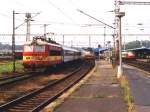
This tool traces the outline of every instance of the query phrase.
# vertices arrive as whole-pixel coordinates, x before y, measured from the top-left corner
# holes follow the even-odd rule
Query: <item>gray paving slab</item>
[[[55,112],[127,112],[127,108],[126,104],[123,99],[123,94],[121,89],[117,81],[116,79],[115,81],[115,76],[113,75],[113,71],[111,66],[108,62],[104,61],[96,62],[99,64],[96,71],[91,78],[74,93],[61,105],[56,109],[55,108]]]
[[[90,84],[86,84],[82,86],[82,89],[80,89],[76,92],[71,95],[71,98],[79,97],[83,98],[81,97],[87,97],[91,98],[91,97],[95,98],[99,98],[99,97],[101,98],[102,96],[102,98],[111,96],[118,97],[119,97],[119,96],[121,93],[121,91],[118,91],[118,86],[110,86],[112,87],[104,85]]]
[[[126,108],[124,105],[120,105],[122,102],[123,101],[117,98],[94,98],[96,99],[90,98],[84,98],[80,99],[77,98],[73,99],[68,99],[66,103],[62,104],[63,105],[54,112],[128,112],[123,109]]]
[[[125,65],[123,66],[124,68],[124,74],[127,75],[129,82],[131,90],[132,95],[134,99],[135,109],[136,112],[150,112],[150,77],[145,74],[145,72],[143,72],[134,67],[129,66]]]

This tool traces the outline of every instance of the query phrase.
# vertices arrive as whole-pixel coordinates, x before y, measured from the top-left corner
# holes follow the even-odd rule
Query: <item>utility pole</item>
[[[44,38],[46,39],[47,32],[46,29],[47,26],[51,24],[44,24]]]
[[[122,64],[122,41],[121,28],[121,17],[125,16],[125,12],[118,12],[120,13],[116,13],[116,17],[120,18],[119,19],[119,31],[118,35],[119,39],[119,64],[118,69],[117,78],[120,78],[121,77],[123,73]]]
[[[91,47],[91,36],[89,34],[89,47]]]
[[[64,44],[64,34],[63,36],[63,46]]]
[[[31,17],[31,13],[26,13],[26,16],[27,20],[26,18],[27,26],[27,30],[26,37],[26,41],[30,41],[30,25]]]
[[[71,40],[71,49],[73,46],[73,40]]]
[[[122,74],[122,65],[121,50],[120,52],[121,48],[121,40],[122,42],[121,38],[122,40],[121,35],[121,17],[122,17],[126,14],[124,12],[120,12],[120,5],[150,5],[150,2],[144,2],[130,1],[125,1],[115,0],[115,28],[116,42],[116,49],[118,49],[118,44],[117,44],[119,41],[119,61],[118,72],[117,76],[119,79]],[[118,56],[117,54],[116,56]]]
[[[125,43],[126,45],[125,40],[125,35],[124,37],[124,51],[126,48],[126,46]]]
[[[13,66],[13,72],[16,72],[15,59],[15,30],[19,28],[21,26],[26,22],[27,22],[27,31],[26,38],[27,36],[26,40],[30,40],[30,22],[32,18],[31,17],[31,13],[26,13],[26,17],[27,17],[26,21],[18,26],[16,28],[15,25],[15,14],[25,14],[25,13],[16,13],[13,9],[13,28],[12,41],[12,52]],[[38,12],[37,14],[39,14]],[[37,16],[37,15],[36,14],[36,16]],[[35,16],[34,15],[34,17],[35,17]]]
[[[13,29],[12,42],[12,51],[13,65],[13,72],[17,71],[16,70],[15,63],[15,11],[13,11]]]
[[[105,45],[106,43],[105,44],[106,40],[106,26],[104,26],[104,48],[107,46]]]
[[[44,24],[44,37],[46,40],[46,26],[48,25]]]

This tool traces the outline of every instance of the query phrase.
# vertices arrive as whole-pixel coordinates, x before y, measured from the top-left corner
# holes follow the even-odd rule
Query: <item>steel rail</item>
[[[137,61],[125,61],[125,63],[138,68],[148,72],[150,73],[150,63],[143,62]]]
[[[75,73],[79,72],[81,72],[79,71],[83,69],[79,68],[78,69],[72,72],[64,78],[60,80],[58,80],[52,83],[48,84],[44,87],[34,91],[25,95],[14,100],[0,106],[0,111],[2,111],[3,112],[9,110],[10,112],[12,108],[13,110],[13,112],[16,110],[14,109],[19,109],[19,106],[23,105],[22,106],[24,105],[22,104],[28,105],[24,102],[29,102],[27,103],[31,104],[29,103],[34,104],[35,102],[32,103],[32,101],[36,100],[36,104],[38,105],[34,106],[36,108],[29,109],[30,111],[32,110],[34,112],[41,110],[43,108],[52,101],[58,97],[65,91],[68,89],[77,82],[83,77],[85,76],[81,76],[78,80],[77,80],[70,85],[66,87],[66,88],[62,90],[57,94],[52,97],[53,98],[47,99],[50,97],[48,96],[41,97],[43,96],[41,96],[40,99],[44,100],[41,104],[41,100],[39,105],[37,100],[38,96],[42,95],[43,94],[47,94],[45,93],[51,91],[48,89],[52,89],[53,87],[54,86],[66,80],[75,74]],[[90,70],[88,68],[88,71],[86,73]],[[85,75],[85,73],[83,74]],[[21,106],[20,108],[22,108]]]
[[[42,103],[38,106],[33,109],[32,112],[36,112],[41,110],[46,106],[55,100],[61,95],[73,86],[81,80],[90,70],[89,68],[83,75],[74,82],[65,88],[57,94],[51,98],[47,99],[46,101]]]
[[[7,103],[0,106],[0,111],[7,109],[20,103],[31,98],[31,97],[35,97],[33,96],[37,95],[45,90],[50,87],[51,87],[56,84],[61,82],[62,81],[66,79],[72,75],[74,75],[72,74],[76,72],[80,70],[78,69],[77,69],[77,70],[71,73],[71,74],[60,80],[58,80],[52,83],[47,84],[45,87],[39,89],[27,94],[16,99]]]
[[[23,81],[24,80],[32,77],[35,76],[35,73],[31,72],[32,73],[28,73],[21,75],[16,76],[4,77],[2,78],[1,76],[0,81],[0,87],[4,87],[3,86],[7,85],[21,81]]]

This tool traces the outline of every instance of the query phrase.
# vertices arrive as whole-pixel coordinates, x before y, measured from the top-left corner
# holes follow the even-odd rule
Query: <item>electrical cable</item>
[[[72,21],[70,22],[76,23],[71,17],[64,13],[64,11],[62,10],[49,0],[48,1],[48,3],[55,8],[67,18],[68,19]]]

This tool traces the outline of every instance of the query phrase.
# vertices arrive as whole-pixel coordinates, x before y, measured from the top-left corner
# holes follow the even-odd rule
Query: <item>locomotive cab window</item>
[[[35,46],[34,47],[34,51],[37,52],[45,52],[45,46],[41,45],[37,45]]]
[[[33,52],[33,46],[31,45],[25,45],[24,48],[24,52]]]

